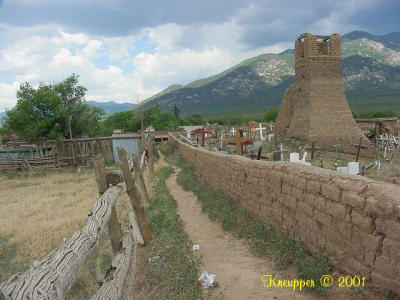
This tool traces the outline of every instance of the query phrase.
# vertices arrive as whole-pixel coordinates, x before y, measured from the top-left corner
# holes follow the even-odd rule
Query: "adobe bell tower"
[[[276,123],[275,132],[278,136],[283,135],[309,141],[314,141],[324,149],[334,151],[334,145],[340,144],[343,152],[354,153],[356,149],[350,146],[354,143],[358,143],[362,136],[364,146],[369,142],[354,119],[344,93],[343,85],[341,59],[341,39],[339,34],[333,34],[329,36],[314,35],[306,33],[299,36],[295,42],[295,72],[296,82],[286,90]]]

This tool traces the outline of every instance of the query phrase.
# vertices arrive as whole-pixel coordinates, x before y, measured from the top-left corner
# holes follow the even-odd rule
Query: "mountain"
[[[342,36],[342,41],[347,42],[345,41],[349,41],[361,39],[367,39],[381,44],[388,48],[395,50],[400,51],[400,32],[393,32],[388,34],[382,35],[376,36],[378,35],[373,35],[363,31],[354,31],[349,33]]]
[[[104,102],[90,101],[86,101],[87,104],[103,109],[106,113],[107,114],[113,114],[111,113],[126,111],[132,109],[135,105],[136,104],[128,103],[117,103],[113,101]]]
[[[112,113],[126,111],[134,108],[135,104],[129,103],[117,103],[113,101],[104,102],[90,101],[86,101],[86,104],[97,107],[103,109],[106,113],[107,115]],[[4,118],[6,116],[6,112],[0,112],[0,120]]]
[[[246,60],[233,67],[213,76],[195,81],[183,86],[175,85],[148,99],[142,104],[145,108],[158,103],[162,109],[171,110],[176,104],[183,114],[202,113],[210,116],[231,113],[253,113],[267,110],[269,108],[279,106],[287,87],[294,82],[294,57],[292,48],[277,54],[264,54]],[[369,99],[390,98],[390,102],[400,109],[400,52],[394,49],[399,45],[399,32],[381,36],[376,36],[363,32],[353,32],[343,36],[342,51],[342,61],[345,92],[350,102],[355,102],[358,106]],[[390,43],[391,47],[385,46]]]

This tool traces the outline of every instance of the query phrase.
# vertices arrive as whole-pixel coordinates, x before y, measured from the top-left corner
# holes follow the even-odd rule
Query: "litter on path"
[[[213,286],[214,284],[214,280],[216,276],[216,274],[210,274],[206,271],[205,271],[200,275],[199,279],[200,285],[204,288],[208,288]]]

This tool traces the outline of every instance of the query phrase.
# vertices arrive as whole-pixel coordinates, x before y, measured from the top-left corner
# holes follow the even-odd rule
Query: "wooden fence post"
[[[141,195],[138,189],[135,184],[135,176],[131,173],[126,155],[126,152],[124,148],[118,147],[119,163],[121,169],[123,173],[124,179],[126,184],[127,192],[132,204],[133,210],[138,219],[138,225],[143,237],[145,245],[146,245],[152,240],[152,236],[150,223],[146,217],[143,204],[141,200]]]
[[[138,187],[142,196],[143,202],[144,203],[148,204],[149,202],[149,197],[141,169],[140,170],[139,164],[135,155],[133,153],[132,155],[132,161],[134,170],[136,177]]]
[[[23,154],[22,156],[22,160],[23,158],[24,163],[29,171],[30,172],[32,172],[32,168],[30,164],[29,163],[29,162]]]
[[[11,171],[12,164],[11,163],[11,158],[10,153],[8,148],[7,152],[8,166],[8,167]]]
[[[149,163],[150,171],[150,175],[154,176],[154,169],[155,153],[154,136],[152,136],[150,141],[149,142],[149,157],[150,165]]]
[[[111,214],[110,219],[108,223],[108,227],[111,240],[112,248],[114,253],[118,252],[121,248],[122,244],[122,232],[121,227],[119,223],[115,207],[114,204],[111,209]],[[94,161],[96,180],[98,187],[99,194],[101,195],[107,190],[108,186],[106,176],[106,171],[104,157],[100,154],[95,157]]]
[[[360,152],[362,140],[362,137],[360,137],[359,145],[358,146],[356,158],[356,162],[358,162]]]

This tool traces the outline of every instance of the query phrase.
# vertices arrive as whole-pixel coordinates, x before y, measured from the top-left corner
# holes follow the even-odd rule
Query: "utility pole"
[[[72,135],[71,120],[71,115],[68,116],[68,120],[69,134],[71,140],[73,138]]]

